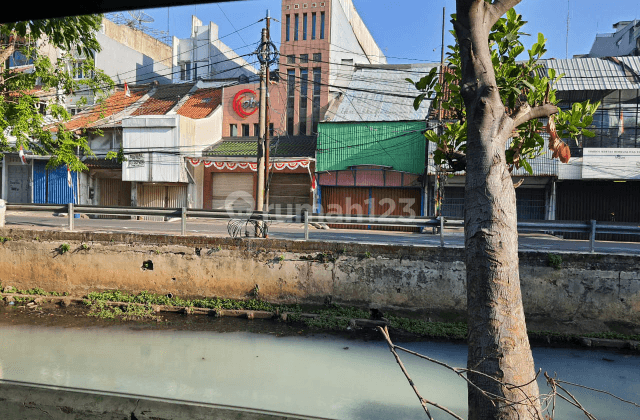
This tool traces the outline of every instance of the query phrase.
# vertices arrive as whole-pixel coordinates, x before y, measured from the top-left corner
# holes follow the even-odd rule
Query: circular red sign
[[[256,92],[250,89],[243,89],[237,93],[234,97],[232,105],[233,109],[237,115],[244,119],[253,114],[258,110],[258,101],[256,101],[257,96]]]

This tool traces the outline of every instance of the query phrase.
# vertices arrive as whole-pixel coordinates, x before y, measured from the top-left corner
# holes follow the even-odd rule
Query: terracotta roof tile
[[[152,115],[163,115],[170,111],[191,89],[195,85],[192,83],[181,84],[161,85],[156,87],[156,89],[151,98],[144,102],[131,116]]]
[[[180,115],[194,119],[199,119],[204,118],[211,114],[221,103],[222,99],[222,89],[216,88],[209,88],[207,89],[199,89],[181,106],[177,112]]]
[[[453,110],[442,110],[442,119],[447,120],[457,119],[457,113]],[[445,83],[443,91],[443,100],[446,101],[451,98],[451,91]],[[437,119],[439,111],[437,108],[432,108],[430,114],[430,119]],[[445,65],[444,70],[445,72],[451,74],[455,74],[455,70]]]
[[[103,103],[95,105],[89,109],[78,114],[65,124],[68,130],[73,130],[82,128],[86,128],[91,124],[97,121],[122,111],[133,104],[148,92],[148,88],[140,90],[134,90],[132,87],[130,96],[125,96],[124,91],[120,91],[116,92],[107,98]]]

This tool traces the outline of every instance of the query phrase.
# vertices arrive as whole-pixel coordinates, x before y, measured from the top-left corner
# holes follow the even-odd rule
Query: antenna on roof
[[[130,28],[141,31],[151,36],[168,45],[170,45],[171,41],[168,31],[164,31],[152,28],[148,26],[144,25],[144,23],[150,23],[154,22],[154,18],[142,10],[131,10],[126,13],[122,12],[107,13],[105,17],[116,24],[129,26]],[[167,18],[167,27],[169,24],[169,15]]]
[[[141,10],[129,10],[128,12],[131,17],[131,25],[129,26],[137,26],[135,25],[141,26],[142,22],[149,23],[154,22],[154,21],[153,17],[152,17]]]
[[[570,16],[570,0],[568,0],[568,5],[567,22],[567,26],[566,45],[566,55],[565,59],[568,59],[568,48],[569,34]]]

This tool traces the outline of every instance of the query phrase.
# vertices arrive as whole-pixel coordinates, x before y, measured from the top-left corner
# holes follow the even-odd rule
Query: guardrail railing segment
[[[171,218],[181,218],[181,234],[186,235],[186,226],[188,218],[228,219],[237,223],[243,221],[250,222],[255,226],[261,223],[279,222],[286,223],[304,223],[305,240],[309,239],[309,223],[385,226],[403,226],[433,228],[439,231],[441,246],[444,246],[444,228],[459,228],[464,226],[463,220],[450,220],[440,217],[436,218],[423,216],[406,217],[332,214],[310,214],[307,210],[300,214],[278,214],[263,212],[251,212],[178,208],[128,207],[113,207],[86,205],[34,204],[16,204],[6,203],[6,210],[67,213],[69,229],[73,231],[75,214],[113,215],[120,216],[157,216]],[[640,235],[640,226],[632,224],[617,224],[612,222],[580,221],[540,221],[518,222],[518,232],[539,232],[544,233],[567,232],[590,233],[590,251],[594,252],[596,234]],[[256,229],[266,234],[267,228]]]

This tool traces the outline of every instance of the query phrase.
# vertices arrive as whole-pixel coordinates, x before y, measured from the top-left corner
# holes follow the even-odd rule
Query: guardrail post
[[[0,199],[0,227],[3,228],[5,227],[6,213],[6,201]]]
[[[444,232],[443,234],[444,226],[444,217],[442,216],[439,217],[440,225],[440,246],[443,247],[444,247]]]
[[[304,212],[304,237],[305,241],[309,239],[309,217],[308,210],[305,209]]]
[[[591,228],[590,247],[590,252],[595,252],[595,245],[596,225],[596,220],[591,220]]]
[[[68,206],[68,218],[69,230],[72,231],[74,230],[74,203],[69,203]]]
[[[187,213],[187,209],[184,207],[182,207],[181,210],[181,235],[184,236],[186,235],[186,225]]]

